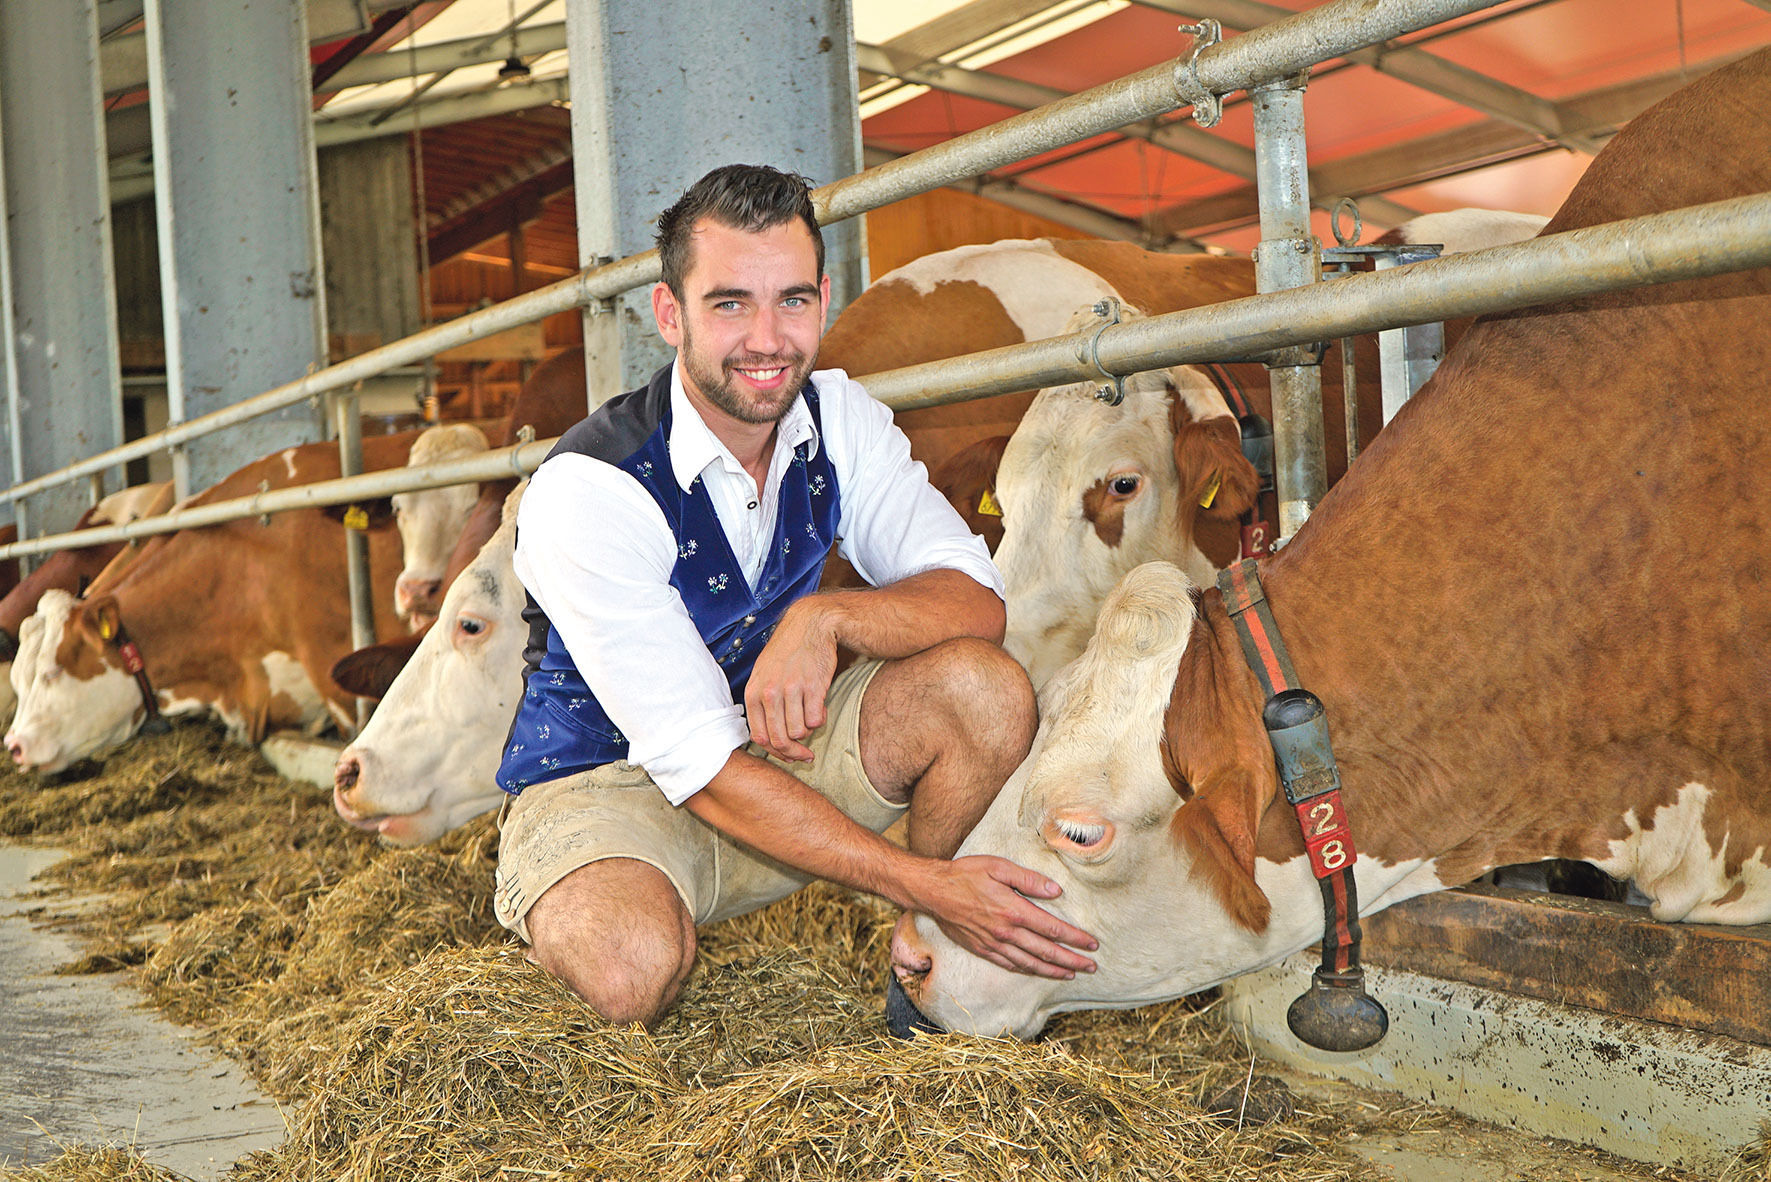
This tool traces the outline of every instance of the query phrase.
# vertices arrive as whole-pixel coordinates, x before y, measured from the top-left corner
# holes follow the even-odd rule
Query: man
[[[994,857],[948,860],[1030,746],[1037,711],[1025,673],[996,646],[1005,625],[1000,582],[982,544],[929,483],[887,410],[839,371],[812,372],[830,296],[821,240],[805,180],[764,167],[728,166],[703,177],[658,222],[664,280],[652,290],[657,327],[678,357],[645,387],[614,399],[566,434],[534,476],[519,510],[515,570],[530,593],[526,688],[498,776],[507,793],[495,901],[499,920],[531,944],[531,956],[611,1020],[654,1022],[672,1002],[693,965],[696,925],[751,910],[821,876],[930,915],[964,946],[1006,967],[1058,977],[1092,969],[1092,938],[1028,901],[1059,894],[1048,878]],[[833,542],[873,588],[813,595]],[[876,835],[907,812],[907,851]],[[839,643],[863,658],[835,677]]]

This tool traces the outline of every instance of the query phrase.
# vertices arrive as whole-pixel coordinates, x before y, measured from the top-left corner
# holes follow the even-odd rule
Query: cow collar
[[[139,649],[119,617],[116,621],[114,631],[108,621],[100,621],[99,634],[106,643],[114,645],[122,658],[124,668],[135,680],[146,712],[141,731],[148,734],[162,734],[170,730],[170,725],[161,713]]]
[[[1357,855],[1340,796],[1340,779],[1328,733],[1325,711],[1319,699],[1301,686],[1268,605],[1254,559],[1246,560],[1219,573],[1218,586],[1248,662],[1268,696],[1261,715],[1273,748],[1283,790],[1299,822],[1312,870],[1323,893],[1325,920],[1321,965],[1315,970],[1309,991],[1294,1001],[1287,1014],[1288,1025],[1301,1040],[1322,1050],[1360,1051],[1376,1043],[1387,1030],[1388,1019],[1382,1005],[1366,994],[1359,956],[1361,938],[1354,871]]]

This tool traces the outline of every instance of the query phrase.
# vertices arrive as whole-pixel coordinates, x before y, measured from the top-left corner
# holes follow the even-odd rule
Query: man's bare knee
[[[1037,724],[1037,702],[1024,668],[999,647],[984,640],[959,638],[934,647],[924,654],[931,659],[930,676],[937,687],[945,715],[964,728],[970,743],[1000,744],[1004,750],[1025,753]]]
[[[611,1022],[654,1024],[674,1001],[693,966],[696,943],[693,922],[667,877],[650,865],[631,859],[607,859],[575,870],[538,898],[526,918],[531,942],[530,957]]]

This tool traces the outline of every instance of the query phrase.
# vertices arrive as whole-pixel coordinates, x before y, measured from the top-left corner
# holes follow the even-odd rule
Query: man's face
[[[710,408],[742,423],[774,423],[788,409],[814,367],[828,303],[828,277],[818,277],[814,244],[809,230],[797,220],[751,234],[704,218],[692,230],[692,251],[681,301],[661,282],[652,291],[660,333],[682,356],[685,390],[705,415]]]

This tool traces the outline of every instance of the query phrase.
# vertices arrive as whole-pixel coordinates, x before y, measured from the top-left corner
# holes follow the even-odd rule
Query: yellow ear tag
[[[114,635],[114,629],[108,619],[101,619],[99,623],[99,632],[103,640],[110,641]]]
[[[1210,509],[1221,486],[1221,475],[1214,475],[1211,481],[1201,496],[1198,503],[1201,508]]]
[[[984,489],[977,510],[980,514],[999,517],[1004,516],[1001,508],[989,489]]]
[[[345,513],[343,517],[343,524],[349,529],[361,531],[368,529],[369,521],[368,515],[362,507],[353,504]]]

